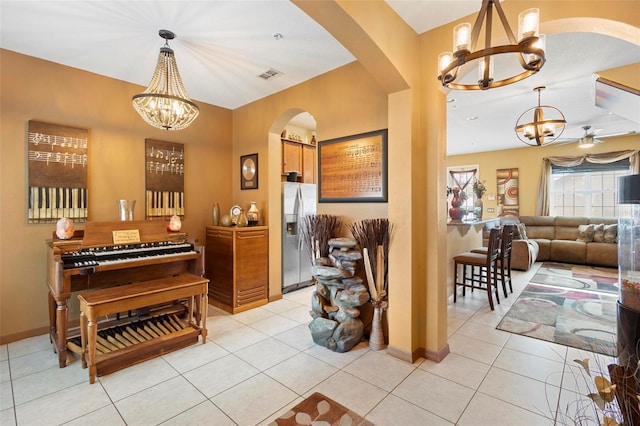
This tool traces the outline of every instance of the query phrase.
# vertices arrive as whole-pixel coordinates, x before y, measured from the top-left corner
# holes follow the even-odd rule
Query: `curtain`
[[[628,158],[630,163],[630,174],[640,174],[640,151],[636,150],[621,151],[597,154],[587,154],[577,157],[565,157],[561,156],[543,158],[542,171],[536,206],[536,215],[542,215],[547,216],[550,210],[549,197],[552,165],[566,167],[574,167],[587,162],[598,164],[605,164],[610,163]]]

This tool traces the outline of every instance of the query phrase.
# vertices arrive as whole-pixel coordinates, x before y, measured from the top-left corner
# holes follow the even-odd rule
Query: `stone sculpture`
[[[367,289],[363,284],[363,280],[355,275],[358,263],[362,258],[361,252],[355,248],[356,241],[349,238],[334,238],[328,241],[329,249],[329,257],[319,257],[314,260],[313,275],[316,280],[316,289],[312,296],[310,315],[313,319],[309,326],[313,340],[317,344],[336,352],[347,352],[361,341],[364,329],[363,322],[359,319],[360,313],[359,307],[366,303],[370,297]]]

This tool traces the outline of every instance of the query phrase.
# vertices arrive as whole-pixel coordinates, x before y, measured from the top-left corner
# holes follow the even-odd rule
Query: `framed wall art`
[[[254,153],[249,155],[241,156],[240,169],[241,173],[240,177],[241,183],[241,190],[250,189],[258,189],[258,154]]]
[[[185,165],[184,160],[184,145],[179,143],[161,141],[149,139],[145,139],[145,185],[146,189],[145,198],[145,215],[147,219],[162,218],[168,218],[174,215],[183,217],[185,213],[184,186]]]
[[[88,217],[88,174],[87,170],[88,162],[88,129],[77,128],[35,121],[28,121],[28,207],[27,218],[29,223],[55,223],[63,216],[75,222],[85,222]]]
[[[388,129],[381,129],[376,131],[318,142],[318,190],[320,203],[347,202],[387,202],[388,198],[387,189],[387,176],[388,162],[387,151]]]
[[[498,217],[509,216],[519,216],[519,173],[518,168],[511,168],[509,169],[500,169],[496,170],[497,186],[497,199]]]

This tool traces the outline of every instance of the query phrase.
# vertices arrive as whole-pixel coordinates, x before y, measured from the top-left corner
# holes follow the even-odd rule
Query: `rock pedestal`
[[[363,284],[362,279],[355,276],[358,263],[362,258],[360,251],[355,249],[356,241],[348,238],[335,238],[328,241],[330,249],[328,257],[316,259],[313,269],[313,275],[316,280],[316,290],[313,294],[310,314],[313,319],[309,326],[313,340],[317,344],[336,352],[347,352],[362,340],[364,327],[363,322],[359,319],[360,313],[359,307],[366,303],[370,297],[367,289]]]

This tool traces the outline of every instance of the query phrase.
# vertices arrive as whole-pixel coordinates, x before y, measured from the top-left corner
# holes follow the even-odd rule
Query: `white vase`
[[[385,348],[385,344],[382,323],[382,317],[383,307],[373,307],[373,317],[370,337],[369,340],[369,345],[370,349],[375,350],[381,350]]]
[[[256,204],[255,200],[250,203],[250,207],[246,214],[248,223],[248,226],[254,226],[258,225],[260,217],[260,212],[256,205]]]

